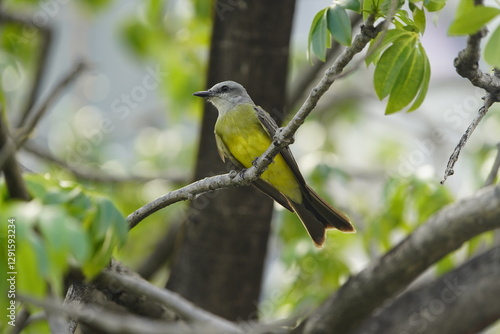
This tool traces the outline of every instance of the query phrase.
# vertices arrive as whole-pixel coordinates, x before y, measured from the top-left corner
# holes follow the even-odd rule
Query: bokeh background
[[[372,83],[373,69],[361,63],[352,74],[337,81],[299,131],[291,148],[306,178],[312,186],[351,216],[358,230],[356,237],[329,232],[328,251],[318,254],[295,215],[276,208],[260,306],[261,317],[271,319],[289,315],[306,288],[309,300],[301,300],[305,307],[318,302],[345,280],[349,274],[360,270],[372,259],[390,248],[444,204],[472,194],[481,188],[495,158],[500,130],[499,106],[493,106],[464,149],[451,177],[444,186],[440,184],[448,158],[482,103],[482,92],[456,74],[452,61],[465,44],[465,38],[449,37],[446,32],[457,4],[450,0],[444,10],[427,18],[428,26],[423,40],[432,68],[429,92],[423,105],[414,112],[384,116],[385,102],[377,100]],[[78,179],[88,187],[111,197],[126,215],[148,202],[191,181],[196,155],[203,102],[190,94],[205,87],[213,8],[210,2],[199,1],[115,0],[70,1],[66,0],[30,1],[9,0],[2,3],[5,9],[54,28],[55,33],[40,93],[40,101],[53,89],[54,85],[81,60],[91,67],[71,86],[43,119],[29,143],[30,150],[21,152],[19,159],[24,166],[37,173],[51,173],[61,179],[77,179],[74,172],[88,176]],[[26,98],[41,45],[37,35],[9,26],[0,55],[0,78],[9,119],[16,120],[15,112]],[[297,81],[312,68],[306,58],[307,40],[310,25],[315,14],[331,2],[323,0],[297,0],[293,30],[287,107],[296,111],[309,90],[297,91]],[[156,213],[131,232],[127,244],[115,257],[137,269],[167,231],[169,223],[184,213],[185,204],[179,203]],[[441,262],[429,272],[445,272],[495,238],[492,233],[475,240]],[[163,287],[170,271],[167,264],[153,276],[155,282]],[[58,166],[47,156],[58,159],[65,167]],[[489,70],[489,65],[480,63],[482,70]]]

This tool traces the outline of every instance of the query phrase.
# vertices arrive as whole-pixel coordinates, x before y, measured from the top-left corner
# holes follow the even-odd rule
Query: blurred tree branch
[[[22,295],[18,297],[20,301],[44,308],[48,313],[56,313],[69,316],[86,325],[93,330],[98,330],[110,334],[155,334],[174,333],[179,334],[202,333],[221,333],[221,329],[217,327],[213,327],[208,324],[188,324],[184,322],[170,322],[162,320],[156,320],[127,313],[124,314],[112,311],[100,306],[91,304],[82,305],[78,308],[69,307],[51,299],[40,300],[30,297]],[[223,333],[234,333],[239,334],[242,332],[236,331],[226,331]]]
[[[33,21],[27,18],[4,12],[0,8],[0,24],[12,23],[21,25],[28,29],[36,29],[39,31],[41,38],[41,50],[38,54],[37,65],[34,81],[24,108],[21,110],[21,114],[18,122],[17,123],[17,127],[21,127],[26,121],[31,111],[40,92],[41,82],[47,67],[48,54],[52,44],[53,34],[52,28],[49,26],[36,25]]]
[[[97,282],[106,286],[110,286],[116,289],[123,289],[149,299],[150,301],[158,303],[167,307],[178,315],[183,319],[189,322],[197,322],[205,324],[210,328],[218,329],[220,332],[235,333],[241,333],[241,329],[233,323],[208,312],[199,308],[192,303],[186,300],[179,295],[170,291],[154,286],[141,278],[130,275],[125,275],[109,270],[104,270],[97,279]]]
[[[49,108],[60,96],[65,89],[85,70],[86,70],[87,66],[84,62],[79,62],[76,66],[59,81],[52,91],[45,100],[41,103],[40,107],[33,111],[32,114],[31,119],[26,119],[26,120],[21,128],[19,128],[19,132],[16,136],[16,146],[21,147],[29,137],[35,128],[38,123],[45,114]]]
[[[8,128],[3,110],[0,109],[0,170],[3,171],[6,184],[10,197],[28,201],[31,199],[21,174],[20,169],[15,157],[15,144],[9,133]]]
[[[176,242],[178,239],[179,233],[183,233],[183,222],[180,217],[170,223],[166,233],[158,242],[151,254],[143,260],[140,266],[137,270],[138,274],[145,279],[149,279],[164,265],[173,259],[176,248]]]
[[[308,320],[302,333],[312,334],[327,333],[347,333],[352,330],[366,317],[389,298],[398,293],[426,269],[444,256],[457,249],[466,241],[479,234],[500,227],[500,186],[484,188],[474,196],[459,201],[444,208],[430,218],[410,235],[382,257],[374,261],[357,275],[353,276],[316,311]]]
[[[493,164],[489,174],[485,182],[484,187],[489,186],[494,184],[498,174],[498,172],[500,168],[500,143],[497,143],[496,148],[497,146],[497,150],[496,157]]]
[[[163,175],[144,176],[138,175],[127,175],[123,176],[107,174],[92,170],[76,168],[71,166],[63,160],[53,155],[45,149],[32,142],[28,141],[23,145],[23,149],[29,153],[54,164],[68,171],[73,174],[78,178],[94,182],[109,183],[130,183],[128,182],[144,183],[159,179],[161,179],[178,184],[185,183],[187,179],[187,175],[176,174],[173,172]]]
[[[423,332],[430,334],[449,333],[471,333],[481,331],[500,317],[500,298],[489,298],[488,306],[485,307],[485,296],[500,296],[500,285],[497,280],[500,275],[500,245],[484,253],[479,255],[452,271],[428,283],[406,292],[389,303],[366,320],[351,334],[371,334],[382,333],[389,334]]]

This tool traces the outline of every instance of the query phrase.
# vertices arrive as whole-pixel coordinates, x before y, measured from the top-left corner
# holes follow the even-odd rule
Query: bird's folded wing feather
[[[285,196],[278,191],[265,181],[260,178],[253,182],[253,185],[258,189],[264,193],[269,196],[288,210],[293,212],[293,209],[288,202]],[[219,155],[224,163],[226,161],[226,157],[237,169],[244,169],[245,167],[233,156],[229,150],[221,137],[216,133],[215,136]]]
[[[280,153],[291,170],[299,183],[301,187],[306,188],[306,183],[293,156],[289,147],[288,146],[281,149]],[[259,119],[263,127],[266,130],[272,141],[278,128],[278,126],[274,120],[265,110],[258,106],[254,107],[254,108]]]

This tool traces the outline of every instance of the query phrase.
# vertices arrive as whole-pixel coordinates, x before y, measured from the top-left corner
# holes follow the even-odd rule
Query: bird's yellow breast
[[[271,143],[271,139],[264,129],[256,115],[252,105],[248,104],[244,104],[236,107],[218,118],[215,127],[215,132],[220,138],[227,149],[236,160],[246,168],[251,167],[254,160],[264,153]],[[301,203],[302,199],[299,185],[293,173],[282,156],[278,154],[268,168],[260,177],[269,183],[279,191],[296,202]]]

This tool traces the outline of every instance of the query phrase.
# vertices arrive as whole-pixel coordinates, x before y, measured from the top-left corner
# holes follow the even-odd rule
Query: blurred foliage
[[[477,32],[485,25],[494,18],[500,15],[500,8],[485,6],[476,6],[473,0],[460,0],[459,5],[455,14],[454,20],[451,24],[448,31],[449,35],[469,35]]]
[[[405,236],[409,234],[417,227],[428,219],[433,214],[448,204],[452,203],[454,199],[447,188],[441,186],[436,179],[426,180],[420,179],[414,176],[404,178],[389,178],[384,187],[382,195],[382,206],[375,216],[370,218],[363,235],[365,249],[368,254],[375,252],[375,254],[385,253],[394,246],[395,241],[401,241],[401,236]]]
[[[27,174],[24,178],[33,199],[29,202],[16,201],[8,199],[4,180],[0,184],[0,218],[2,229],[0,233],[0,245],[13,245],[11,259],[15,259],[15,263],[8,261],[7,252],[0,252],[0,276],[4,283],[8,272],[16,272],[16,293],[42,298],[48,291],[59,297],[63,297],[63,279],[70,268],[79,268],[88,279],[95,275],[108,264],[114,249],[124,245],[127,236],[128,226],[125,219],[110,200],[86,189],[76,183],[55,180],[48,175]],[[7,304],[7,285],[1,284],[0,304],[3,309]],[[8,222],[15,238],[7,230]],[[8,239],[15,240],[11,243]]]
[[[164,88],[169,94],[171,106],[167,109],[171,115],[179,117],[198,109],[194,107],[197,102],[187,92],[195,92],[205,85],[205,69],[207,60],[211,23],[212,5],[211,1],[169,1],[151,0],[143,2],[143,15],[134,15],[123,22],[122,33],[123,40],[131,51],[139,58],[145,60],[152,60],[160,65],[168,74],[168,80],[163,80]]]

